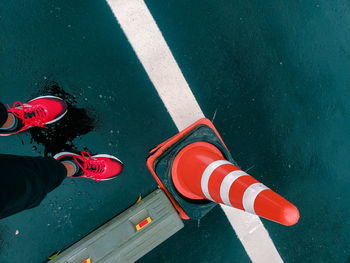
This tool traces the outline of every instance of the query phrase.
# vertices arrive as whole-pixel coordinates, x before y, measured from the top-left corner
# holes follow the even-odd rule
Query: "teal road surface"
[[[250,1],[190,1],[170,1],[164,2],[147,0],[148,5],[194,94],[207,117],[215,117],[214,122],[237,162],[252,175],[297,205],[301,214],[299,224],[288,228],[263,220],[284,262],[348,262],[350,258],[349,237],[350,223],[347,219],[349,212],[349,161],[349,102],[350,84],[349,30],[348,23],[350,16],[348,1],[337,1],[330,3],[326,1],[272,1],[268,2]]]
[[[263,219],[264,224],[284,262],[350,262],[349,186],[350,114],[350,63],[349,32],[350,6],[347,1],[228,1],[145,0],[147,5],[172,53],[206,117],[212,120],[240,167],[295,204],[300,210],[301,217],[297,226],[285,227]],[[40,206],[20,213],[0,221],[0,262],[8,263],[27,262],[44,262],[49,255],[70,245],[133,204],[141,193],[144,197],[158,186],[145,166],[148,150],[177,133],[177,129],[140,62],[109,7],[105,1],[14,0],[0,2],[0,101],[11,104],[18,100],[24,102],[54,83],[76,99],[75,107],[84,108],[94,121],[90,132],[76,137],[71,143],[74,149],[115,155],[125,163],[124,173],[114,180],[105,182],[69,179],[47,196]],[[251,262],[247,254],[220,207],[216,207],[202,221],[185,221],[185,228],[139,260],[141,262]],[[0,138],[0,153],[36,156],[48,154],[47,145],[33,139],[34,133],[24,133],[17,136]],[[78,121],[74,129],[82,125]]]

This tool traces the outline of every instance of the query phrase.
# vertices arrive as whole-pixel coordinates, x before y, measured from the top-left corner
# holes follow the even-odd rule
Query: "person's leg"
[[[48,157],[31,157],[19,156],[0,154],[0,163],[1,171],[0,175],[1,179],[0,184],[0,218],[4,218],[26,209],[32,208],[40,204],[43,199],[47,194],[61,184],[61,183],[67,176],[67,170],[64,165],[52,158]]]
[[[7,122],[8,118],[8,112],[5,106],[6,105],[3,105],[0,101],[0,128]]]

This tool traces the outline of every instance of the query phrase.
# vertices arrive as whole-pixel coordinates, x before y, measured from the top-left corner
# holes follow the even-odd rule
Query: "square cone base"
[[[147,166],[156,180],[159,186],[167,195],[182,219],[191,219],[196,220],[200,219],[218,204],[207,199],[197,200],[190,199],[183,196],[176,190],[172,180],[171,171],[174,160],[177,155],[183,148],[192,143],[201,141],[210,143],[218,148],[226,159],[236,165],[222,139],[210,120],[206,119],[201,119],[179,133],[173,137],[169,139],[150,151],[150,155],[147,160]]]

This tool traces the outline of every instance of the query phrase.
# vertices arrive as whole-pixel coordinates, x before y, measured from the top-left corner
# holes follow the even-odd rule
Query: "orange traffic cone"
[[[201,141],[190,144],[183,148],[175,158],[172,167],[171,174],[172,180],[177,191],[182,195],[190,199],[208,199],[218,203],[225,204],[268,219],[288,226],[296,224],[299,219],[299,211],[295,206],[231,163],[227,161],[219,149],[213,145],[209,143]]]

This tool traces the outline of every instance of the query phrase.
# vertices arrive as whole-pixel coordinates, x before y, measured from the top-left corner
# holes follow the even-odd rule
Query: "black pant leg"
[[[66,169],[61,163],[50,157],[32,157],[8,155],[0,154],[0,166],[1,170],[0,177],[0,219],[14,214],[23,210],[38,206],[46,195],[48,193],[60,185],[62,181],[66,178]]]
[[[8,112],[5,106],[0,102],[0,127],[3,126],[3,125],[6,121],[8,117]]]

